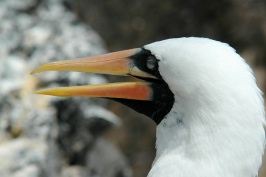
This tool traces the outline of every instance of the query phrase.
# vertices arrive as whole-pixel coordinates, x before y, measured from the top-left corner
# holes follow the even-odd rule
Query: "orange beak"
[[[134,59],[142,50],[141,48],[127,50],[111,53],[99,56],[71,60],[67,60],[48,63],[41,66],[35,69],[31,74],[47,71],[72,71],[85,72],[105,74],[120,75],[129,75],[134,76],[140,78],[157,79],[155,76],[138,68]],[[152,99],[153,91],[150,83],[144,82],[127,82],[125,83],[117,83],[97,85],[77,86],[70,87],[52,88],[45,89],[37,91],[36,93],[39,94],[67,97],[72,96],[101,97],[102,98],[115,98],[124,99],[139,100],[148,101]]]

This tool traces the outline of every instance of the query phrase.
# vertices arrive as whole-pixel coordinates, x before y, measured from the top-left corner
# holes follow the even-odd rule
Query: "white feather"
[[[177,39],[172,39],[156,42],[145,46],[144,48],[151,51],[159,60],[159,71],[163,78],[168,84],[175,97],[175,102],[171,111],[162,121],[157,127],[157,140],[156,144],[157,152],[149,177],[255,177],[261,164],[265,141],[264,121],[264,110],[262,94],[257,86],[251,69],[239,55],[227,44],[204,38],[181,38]]]

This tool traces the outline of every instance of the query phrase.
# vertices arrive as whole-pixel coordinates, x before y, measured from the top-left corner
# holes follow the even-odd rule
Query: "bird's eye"
[[[149,56],[147,60],[147,68],[151,70],[152,70],[156,69],[157,65],[157,59],[155,57],[151,56]]]

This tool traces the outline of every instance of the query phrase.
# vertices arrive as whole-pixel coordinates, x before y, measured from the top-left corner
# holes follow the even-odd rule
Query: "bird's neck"
[[[263,145],[258,143],[262,141],[263,135],[263,129],[261,126],[261,122],[256,122],[252,125],[244,125],[248,122],[240,123],[237,121],[246,121],[245,118],[250,113],[227,110],[226,115],[222,107],[209,109],[207,106],[193,111],[194,112],[188,111],[186,113],[183,111],[171,111],[168,115],[157,127],[157,140],[156,145],[157,153],[151,170],[148,176],[151,177],[189,177],[193,176],[202,177],[251,177],[255,176],[261,163],[261,156],[263,152]],[[180,107],[172,110],[182,109],[186,110],[188,109]],[[242,120],[236,120],[234,116],[238,116]],[[224,117],[230,115],[233,117]],[[229,119],[234,120],[228,122]]]

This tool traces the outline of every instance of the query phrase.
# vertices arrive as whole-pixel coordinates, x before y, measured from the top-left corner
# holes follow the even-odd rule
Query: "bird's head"
[[[177,39],[170,39],[157,42],[146,45],[144,47],[116,52],[94,57],[70,60],[60,61],[45,64],[35,69],[32,73],[36,73],[46,71],[72,71],[119,75],[132,76],[142,80],[145,82],[136,82],[116,83],[100,85],[79,86],[59,88],[50,88],[37,91],[40,94],[59,96],[77,96],[98,97],[111,99],[120,102],[137,111],[151,118],[158,124],[163,120],[177,102],[184,104],[193,102],[195,103],[205,101],[209,99],[223,97],[223,93],[227,94],[225,90],[232,91],[230,87],[234,86],[235,91],[241,90],[242,82],[246,82],[246,76],[243,76],[242,70],[249,70],[249,68],[235,52],[233,49],[226,44],[208,39],[202,38],[179,38]],[[249,71],[247,71],[247,76],[252,79]]]

